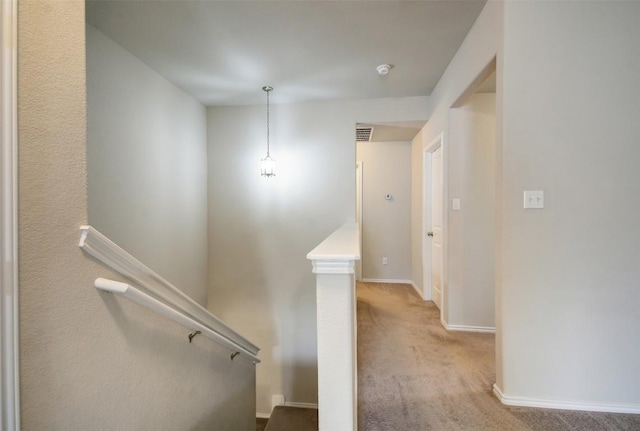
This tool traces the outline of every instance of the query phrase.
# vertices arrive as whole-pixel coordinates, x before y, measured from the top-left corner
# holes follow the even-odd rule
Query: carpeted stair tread
[[[276,406],[273,411],[265,429],[265,431],[318,431],[318,409]]]

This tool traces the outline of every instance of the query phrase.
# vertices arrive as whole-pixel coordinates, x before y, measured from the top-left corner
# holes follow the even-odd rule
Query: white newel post
[[[319,431],[355,431],[357,427],[357,380],[356,357],[356,328],[355,261],[360,259],[359,232],[357,224],[347,224],[336,231],[306,256],[312,261],[313,271],[317,276],[316,286],[317,304],[318,376]]]

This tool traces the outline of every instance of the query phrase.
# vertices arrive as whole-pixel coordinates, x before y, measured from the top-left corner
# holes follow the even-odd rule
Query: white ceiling
[[[389,0],[385,1],[357,0],[317,1],[313,0],[283,1],[192,1],[88,0],[86,17],[89,22],[166,78],[207,105],[261,104],[265,99],[261,86],[273,85],[272,102],[283,103],[316,100],[415,96],[429,95],[487,0]],[[378,76],[375,67],[384,62],[394,66],[388,76]]]

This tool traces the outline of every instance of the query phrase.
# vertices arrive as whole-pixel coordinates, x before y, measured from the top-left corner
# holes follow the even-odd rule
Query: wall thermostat
[[[388,194],[385,195],[385,199],[387,200],[391,200],[392,199],[392,195],[388,193]]]

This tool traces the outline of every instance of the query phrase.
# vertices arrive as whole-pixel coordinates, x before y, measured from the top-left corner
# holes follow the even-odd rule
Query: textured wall
[[[87,222],[87,194],[85,148],[86,136],[84,10],[84,1],[20,1],[19,6],[19,166],[20,346],[22,430],[131,430],[255,430],[255,377],[253,364],[243,360],[229,361],[229,352],[200,337],[192,345],[186,340],[187,330],[125,299],[98,292],[91,285],[97,276],[117,277],[84,254],[77,247],[80,225]]]
[[[363,202],[362,279],[411,280],[411,142],[357,142],[356,159],[363,162]],[[385,194],[391,194],[393,199],[385,200]],[[387,265],[382,263],[382,257],[387,257]]]
[[[272,155],[278,162],[278,175],[268,179],[260,177],[259,161],[265,155],[265,106],[208,108],[209,167],[209,251],[210,275],[209,308],[263,348],[261,355],[263,361],[258,370],[258,412],[270,413],[272,394],[284,394],[288,401],[317,403],[315,279],[305,255],[344,223],[355,218],[355,127],[357,122],[396,121],[423,118],[428,106],[428,98],[404,98],[272,105],[271,118]],[[277,88],[271,98],[277,102]]]
[[[207,204],[206,111],[204,106],[169,82],[92,26],[87,26],[87,161],[88,168],[89,220],[90,224],[202,305],[206,306],[207,282]]]

